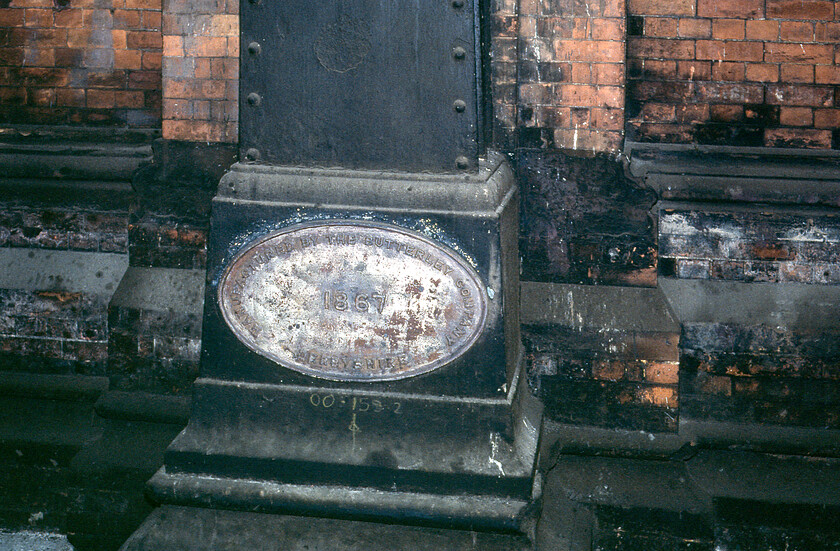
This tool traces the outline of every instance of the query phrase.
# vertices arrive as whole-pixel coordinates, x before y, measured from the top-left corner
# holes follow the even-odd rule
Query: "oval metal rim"
[[[445,365],[453,362],[470,350],[484,331],[487,314],[487,289],[474,269],[459,254],[447,246],[436,242],[421,234],[401,227],[380,222],[349,220],[324,220],[298,223],[278,230],[242,246],[229,262],[220,279],[217,290],[217,305],[228,328],[236,336],[238,341],[257,354],[273,361],[281,366],[305,375],[324,380],[344,382],[376,382],[395,381],[410,378],[431,372]],[[351,226],[373,228],[401,234],[409,238],[419,240],[441,252],[462,268],[473,281],[479,291],[480,299],[480,318],[473,333],[454,353],[425,365],[422,369],[411,371],[408,375],[402,374],[390,376],[354,376],[340,377],[288,362],[274,354],[255,345],[250,338],[243,338],[242,334],[231,321],[227,310],[223,305],[223,290],[230,274],[244,256],[260,245],[279,236],[308,228],[323,226]]]

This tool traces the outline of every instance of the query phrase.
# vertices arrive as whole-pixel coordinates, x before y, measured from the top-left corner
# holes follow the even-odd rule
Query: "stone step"
[[[633,549],[761,549],[784,548],[804,551],[810,549],[833,549],[840,545],[840,529],[836,524],[840,507],[840,462],[836,459],[819,459],[790,456],[772,456],[756,453],[702,450],[684,460],[660,461],[562,455],[547,473],[542,513],[537,530],[537,548],[542,549]]]
[[[120,551],[154,551],[203,548],[215,551],[231,551],[250,548],[268,551],[382,551],[400,550],[423,551],[524,551],[532,549],[529,540],[521,535],[515,535],[416,527],[347,520],[289,516],[170,506],[164,506],[157,509],[124,545]]]

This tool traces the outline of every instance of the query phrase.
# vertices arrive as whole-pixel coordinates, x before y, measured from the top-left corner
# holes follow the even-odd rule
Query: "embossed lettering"
[[[341,291],[328,291],[322,292],[322,305],[324,310],[329,310],[344,311],[351,310],[359,312],[377,312],[382,315],[386,302],[386,297],[384,292],[373,292],[369,294],[362,293],[354,294]]]

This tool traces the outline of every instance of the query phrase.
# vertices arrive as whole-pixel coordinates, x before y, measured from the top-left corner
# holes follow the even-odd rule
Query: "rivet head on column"
[[[456,157],[455,162],[456,167],[461,170],[466,169],[469,167],[469,159],[465,156],[461,155],[463,156],[460,156]]]
[[[257,42],[251,42],[248,46],[248,52],[252,55],[257,55],[261,53],[261,45]]]
[[[258,149],[254,148],[249,148],[245,153],[245,157],[247,161],[257,161],[260,159],[261,155]]]
[[[460,99],[458,99],[453,102],[453,108],[456,112],[461,113],[465,112],[466,108],[466,102]]]
[[[253,106],[257,106],[260,105],[261,101],[261,96],[258,94],[253,92],[249,94],[248,93],[247,99],[248,103]]]
[[[461,60],[465,59],[466,55],[466,49],[460,46],[457,46],[453,48],[452,53],[453,57],[457,60]]]

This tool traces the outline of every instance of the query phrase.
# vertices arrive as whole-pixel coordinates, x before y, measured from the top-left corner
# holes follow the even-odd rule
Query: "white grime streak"
[[[502,463],[495,458],[498,451],[498,444],[495,437],[495,434],[490,434],[491,455],[488,459],[489,465],[494,465],[500,470],[501,476],[505,476],[505,474]]]

